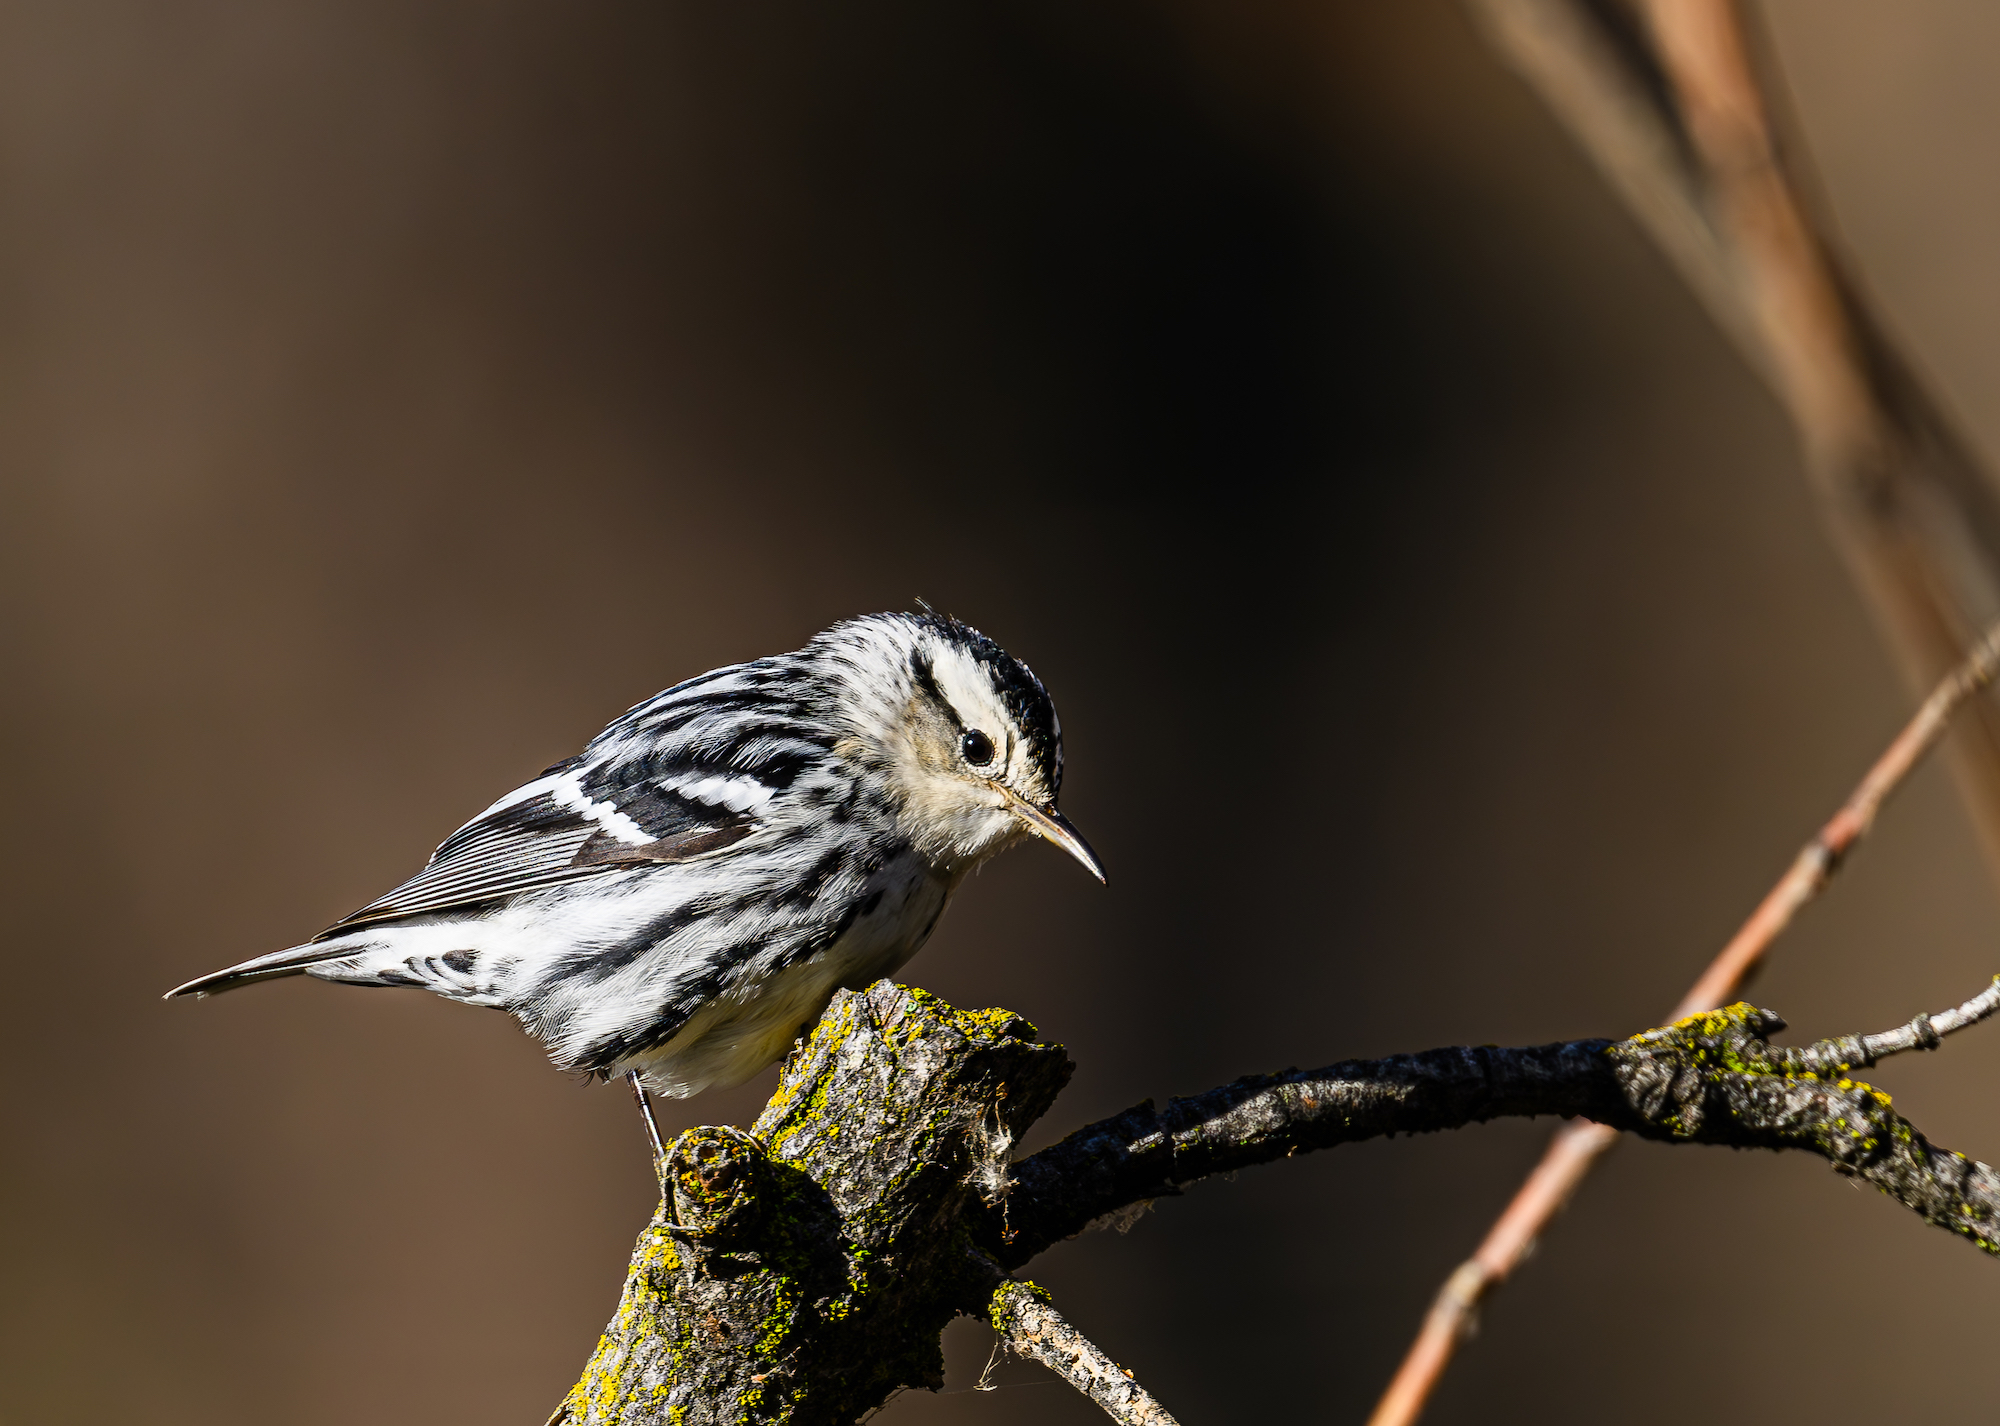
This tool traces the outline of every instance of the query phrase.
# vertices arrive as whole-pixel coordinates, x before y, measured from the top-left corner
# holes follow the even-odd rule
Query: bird
[[[898,970],[922,947],[964,878],[1006,848],[1039,837],[1059,846],[1105,883],[1103,864],[1056,805],[1064,768],[1060,722],[1045,687],[1028,667],[969,624],[926,610],[849,618],[815,635],[798,651],[714,669],[633,706],[574,755],[514,789],[450,835],[414,877],[303,943],[187,982],[165,997],[203,997],[299,973],[343,985],[422,988],[454,1001],[511,1012],[561,1070],[629,1083],[658,1154],[662,1150],[647,1090],[678,1099],[740,1084],[780,1059],[841,988],[858,989]]]

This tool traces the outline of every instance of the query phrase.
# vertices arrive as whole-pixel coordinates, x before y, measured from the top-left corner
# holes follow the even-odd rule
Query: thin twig
[[[1978,995],[1952,1009],[1933,1015],[1918,1015],[1907,1025],[1894,1030],[1863,1037],[1864,1058],[1858,1063],[1873,1064],[1882,1059],[1914,1049],[1930,1050],[1936,1048],[1941,1037],[1957,1032],[1987,1018],[2000,1009],[2000,976]]]
[[[1945,732],[1953,712],[2000,673],[2000,624],[1996,624],[1931,694],[1834,815],[1805,846],[1782,877],[1673,1010],[1671,1021],[1711,1010],[1734,999],[1746,978],[1798,912],[1825,887],[1851,850],[1872,827],[1883,803]],[[1618,1131],[1584,1120],[1571,1120],[1558,1131],[1541,1160],[1475,1251],[1450,1277],[1439,1292],[1416,1339],[1372,1415],[1368,1426],[1407,1426],[1414,1423],[1473,1322],[1482,1298],[1511,1276],[1596,1163],[1620,1137]]]
[[[1936,1050],[1943,1037],[1975,1024],[2000,1010],[2000,976],[1995,981],[1980,994],[1951,1009],[1935,1014],[1920,1014],[1905,1026],[1876,1034],[1841,1037],[1794,1049],[1772,1049],[1771,1062],[1789,1072],[1821,1076],[1870,1067],[1883,1059],[1913,1050]]]
[[[1469,1259],[1459,1265],[1439,1291],[1412,1346],[1368,1421],[1370,1426],[1402,1426],[1417,1420],[1459,1345],[1472,1329],[1480,1302],[1526,1259],[1546,1225],[1563,1209],[1596,1162],[1620,1138],[1620,1131],[1587,1120],[1570,1119],[1557,1131],[1544,1155]]]
[[[2000,673],[2000,624],[1996,624],[1937,686],[1835,814],[1799,854],[1793,864],[1672,1012],[1672,1020],[1711,1009],[1734,998],[1749,973],[1796,913],[1823,889],[1850,850],[1869,832],[1883,803],[1946,731],[1953,713],[1975,693],[1989,686]]]
[[[993,1289],[987,1309],[994,1328],[1016,1353],[1034,1360],[1053,1371],[1124,1426],[1179,1426],[1174,1417],[1121,1367],[1073,1327],[1052,1306],[1046,1293],[1031,1283],[1002,1278]]]

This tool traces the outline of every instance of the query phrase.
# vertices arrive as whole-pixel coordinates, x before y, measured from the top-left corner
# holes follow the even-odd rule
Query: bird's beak
[[[1040,808],[1007,790],[1010,808],[1038,834],[1066,851],[1084,866],[1101,884],[1109,884],[1100,862],[1085,840],[1061,813],[1052,807],[1047,809]]]

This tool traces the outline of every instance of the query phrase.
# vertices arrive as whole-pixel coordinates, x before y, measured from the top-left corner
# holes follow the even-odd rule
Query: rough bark
[[[685,1131],[667,1151],[662,1206],[638,1241],[622,1301],[581,1380],[551,1421],[571,1423],[847,1422],[901,1387],[942,1385],[941,1330],[960,1311],[980,1309],[990,1288],[990,1270],[973,1257],[970,1233],[985,1220],[980,1195],[1004,1184],[1009,1150],[1018,1134],[1047,1110],[1072,1069],[1061,1048],[1038,1045],[1033,1026],[1006,1011],[959,1012],[926,993],[881,982],[861,993],[843,992],[784,1068],[780,1088],[751,1129],[701,1128]]]
[[[1010,1146],[1052,1103],[1073,1068],[1060,1047],[1037,1044],[1035,1028],[1006,1010],[958,1012],[925,992],[885,983],[841,995],[784,1067],[779,1090],[751,1129],[692,1128],[667,1151],[662,1207],[639,1239],[620,1306],[583,1375],[550,1421],[580,1426],[652,1423],[850,1423],[901,1388],[941,1385],[940,1330],[959,1312],[987,1316],[1018,1349],[1054,1365],[1120,1420],[1167,1422],[1172,1418],[1029,1288],[999,1276],[1102,1217],[1222,1173],[1378,1135],[1444,1130],[1501,1116],[1578,1115],[1659,1141],[1810,1151],[1989,1252],[2000,1254],[2000,1173],[1930,1144],[1854,1071],[1889,1053],[1935,1047],[1941,1034],[2000,1008],[2000,982],[1964,1007],[1891,1033],[1780,1050],[1767,1042],[1783,1021],[1742,1003],[1623,1041],[1592,1039],[1529,1048],[1455,1048],[1248,1078],[1157,1109],[1148,1101],[1010,1166]]]

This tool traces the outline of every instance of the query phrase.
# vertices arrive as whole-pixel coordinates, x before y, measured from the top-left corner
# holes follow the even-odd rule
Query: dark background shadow
[[[1109,892],[1045,849],[1004,857],[971,886],[909,977],[964,1005],[1008,1004],[1071,1048],[1079,1074],[1036,1142],[1145,1096],[1198,1090],[1245,1071],[1445,1044],[1629,1032],[1657,1018],[1891,733],[1909,706],[1815,520],[1782,418],[1537,106],[1445,4],[599,5],[32,1],[0,11],[0,717],[12,751],[0,1260],[0,1421],[539,1422],[584,1361],[653,1199],[637,1123],[621,1091],[573,1085],[500,1015],[295,981],[203,1004],[160,1004],[168,985],[305,936],[404,877],[463,818],[660,685],[922,596],[983,626],[1046,677],[1069,738],[1067,807],[1110,864]],[[1440,1396],[1436,1423],[1681,1419],[1691,1407],[1794,1419],[1983,1398],[2000,1277],[1971,1250],[1804,1160],[1626,1145],[1501,1299]],[[1069,1314],[1189,1422],[1362,1419],[1436,1288],[1541,1149],[1547,1124],[1362,1146],[1203,1187],[1135,1229],[1060,1246],[1032,1269]],[[1785,0],[1774,21],[1834,197],[1868,269],[1989,450],[2000,448],[2000,167],[1993,163],[2000,22],[1980,4]],[[1806,1036],[1881,1027],[1960,999],[2000,966],[1991,886],[1941,772],[1930,768],[1756,989]],[[1920,1125],[1968,1153],[2000,1155],[2000,1034],[1881,1072]],[[883,1421],[1099,1421],[1094,1409],[1020,1364],[971,1395],[990,1336],[968,1322],[950,1335],[953,1395],[901,1397]],[[671,1126],[750,1116],[769,1082],[671,1107]]]

